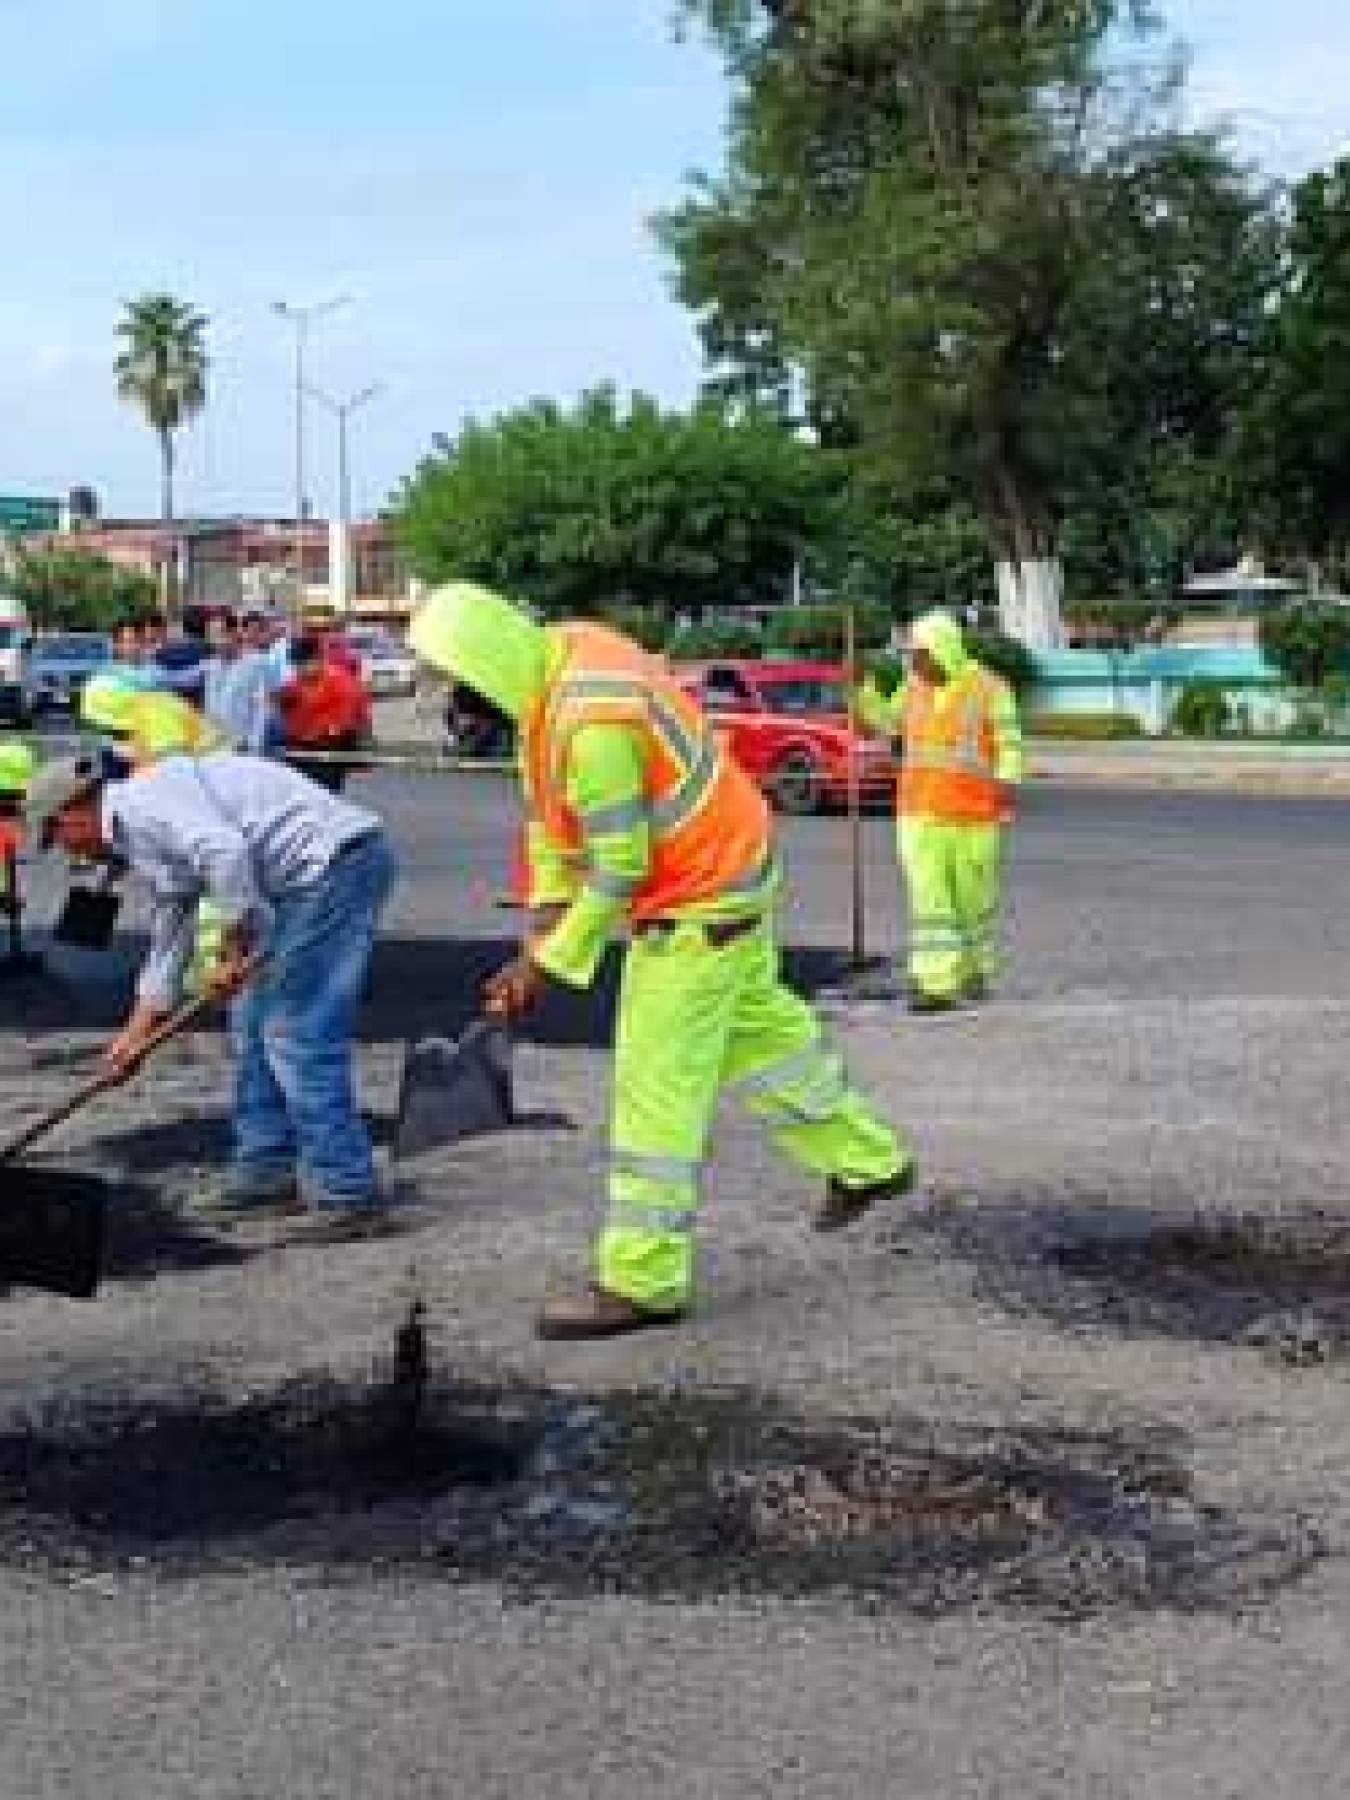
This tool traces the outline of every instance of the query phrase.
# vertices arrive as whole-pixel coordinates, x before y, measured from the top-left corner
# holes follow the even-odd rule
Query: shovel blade
[[[102,1271],[106,1230],[106,1189],[99,1177],[55,1169],[31,1169],[15,1166],[0,1169],[0,1286],[21,1285],[76,1299],[91,1299],[97,1291]]]
[[[393,1147],[395,1160],[451,1145],[469,1137],[506,1130],[514,1121],[511,1039],[503,1026],[482,1020],[468,1029],[459,1041],[432,1037],[408,1046],[403,1069]]]

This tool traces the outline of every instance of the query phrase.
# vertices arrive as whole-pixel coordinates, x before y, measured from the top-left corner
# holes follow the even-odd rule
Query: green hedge
[[[1232,720],[1232,708],[1227,692],[1221,683],[1205,679],[1195,679],[1186,682],[1174,705],[1169,724],[1172,731],[1187,737],[1212,738],[1222,736],[1230,727]]]
[[[839,607],[802,606],[783,609],[772,616],[764,632],[765,654],[838,662],[844,656],[844,617]],[[892,615],[885,607],[866,603],[856,608],[857,642],[862,649],[879,648],[887,642],[892,628]]]
[[[1138,718],[1132,714],[1111,712],[1084,712],[1080,713],[1032,713],[1026,718],[1025,729],[1030,736],[1070,742],[1100,742],[1140,738],[1144,729]]]
[[[766,653],[763,633],[753,621],[722,620],[708,622],[672,631],[665,644],[666,653],[677,660],[694,661],[716,658],[758,657]]]

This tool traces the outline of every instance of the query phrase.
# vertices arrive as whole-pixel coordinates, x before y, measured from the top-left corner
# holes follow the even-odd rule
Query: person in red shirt
[[[307,633],[293,641],[290,657],[293,674],[276,695],[286,759],[300,772],[332,792],[341,791],[352,765],[324,760],[326,754],[356,751],[369,746],[372,737],[371,698],[360,676],[326,654],[321,639]]]

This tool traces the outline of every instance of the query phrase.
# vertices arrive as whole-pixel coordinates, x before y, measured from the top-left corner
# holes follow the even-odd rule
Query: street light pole
[[[309,383],[305,391],[336,417],[338,430],[338,464],[339,518],[344,574],[350,567],[351,552],[352,502],[349,451],[349,420],[382,391],[382,384],[372,383],[344,399],[337,398]],[[344,579],[343,590],[344,611],[348,602]],[[330,570],[330,589],[333,584]]]
[[[297,603],[302,598],[304,585],[305,483],[305,434],[304,401],[306,391],[305,370],[305,352],[309,327],[312,323],[350,303],[346,295],[302,306],[283,301],[273,302],[273,313],[291,324],[295,331],[294,393],[295,435],[294,451],[296,495],[295,526],[295,548],[297,591]]]

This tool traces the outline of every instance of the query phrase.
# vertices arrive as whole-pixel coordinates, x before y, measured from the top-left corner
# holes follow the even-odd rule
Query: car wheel
[[[822,800],[822,781],[819,766],[808,751],[797,750],[787,753],[775,767],[770,778],[770,792],[779,810],[788,814],[798,815],[809,814],[819,810]]]

